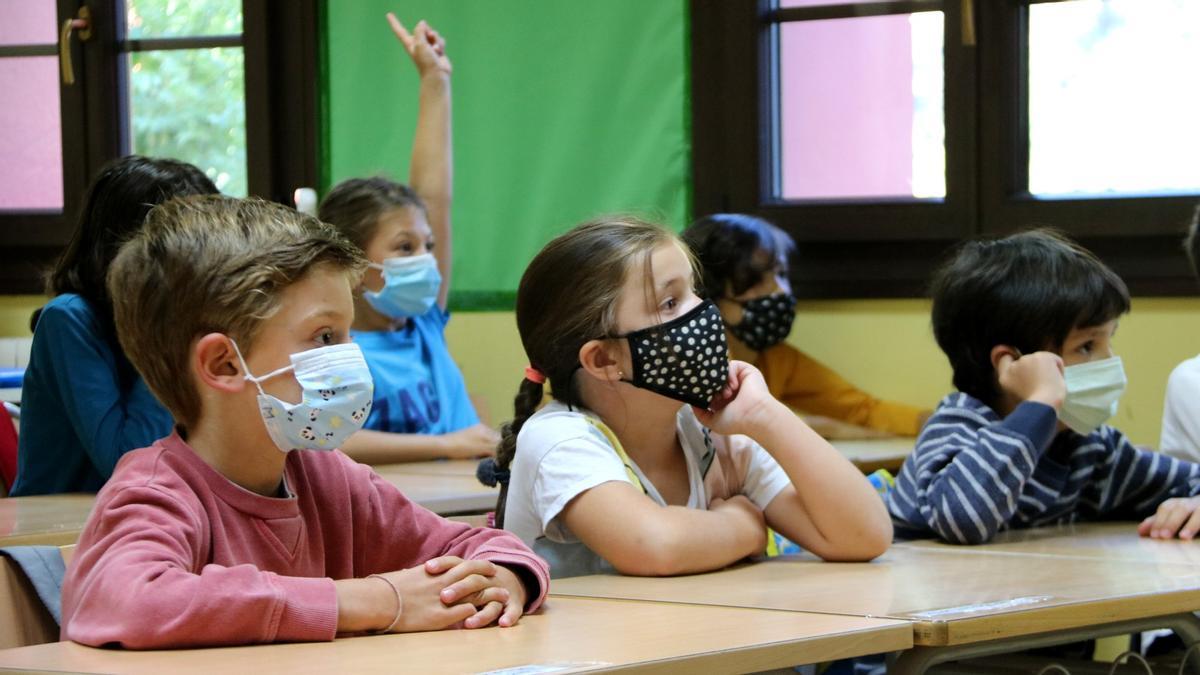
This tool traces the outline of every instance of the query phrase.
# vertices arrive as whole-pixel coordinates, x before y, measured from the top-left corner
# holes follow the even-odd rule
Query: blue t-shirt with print
[[[435,304],[427,313],[410,319],[399,329],[386,331],[352,332],[353,340],[361,347],[374,381],[374,393],[372,409],[364,425],[366,429],[397,433],[424,434],[444,434],[460,430],[480,423],[478,417],[469,398],[461,372],[450,356],[443,332],[450,316]]]

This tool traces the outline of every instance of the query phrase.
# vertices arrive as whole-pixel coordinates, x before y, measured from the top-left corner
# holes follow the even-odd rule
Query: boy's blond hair
[[[358,249],[329,225],[281,205],[257,199],[237,199],[216,195],[178,198],[151,209],[143,228],[121,247],[108,273],[107,284],[113,303],[116,328],[122,348],[150,388],[183,428],[195,423],[200,413],[200,398],[190,372],[191,346],[203,335],[216,332],[231,336],[248,355],[263,322],[278,310],[280,293],[319,264],[346,272],[354,286],[367,262]]]

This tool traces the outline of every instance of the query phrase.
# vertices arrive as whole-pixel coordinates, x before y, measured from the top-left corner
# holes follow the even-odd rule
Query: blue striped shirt
[[[1002,529],[1032,527],[1083,520],[1133,520],[1150,516],[1164,499],[1200,495],[1200,465],[1134,447],[1120,431],[1106,425],[1084,437],[1069,430],[1056,434],[1057,415],[1051,406],[1025,401],[1003,420],[992,408],[967,394],[955,393],[944,398],[919,435],[914,452],[906,461],[887,500],[898,538],[937,537],[951,543],[985,543]]]

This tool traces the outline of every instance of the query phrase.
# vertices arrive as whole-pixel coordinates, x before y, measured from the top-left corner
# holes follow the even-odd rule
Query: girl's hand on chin
[[[709,410],[693,407],[697,420],[713,431],[723,434],[742,434],[754,437],[778,412],[777,408],[783,405],[772,397],[761,373],[753,366],[746,362],[734,360],[730,362],[729,378],[726,387],[714,397]]]

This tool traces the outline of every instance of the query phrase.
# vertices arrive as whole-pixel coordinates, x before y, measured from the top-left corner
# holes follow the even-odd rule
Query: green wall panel
[[[417,76],[384,20],[385,13],[392,10],[410,27],[423,17],[444,34],[453,64],[455,181],[454,227],[455,265],[452,305],[460,309],[508,308],[527,261],[547,240],[583,219],[606,212],[631,212],[649,216],[678,229],[687,222],[690,180],[686,1],[682,0],[329,0],[324,10],[324,187],[348,177],[381,173],[406,181],[416,110]]]

